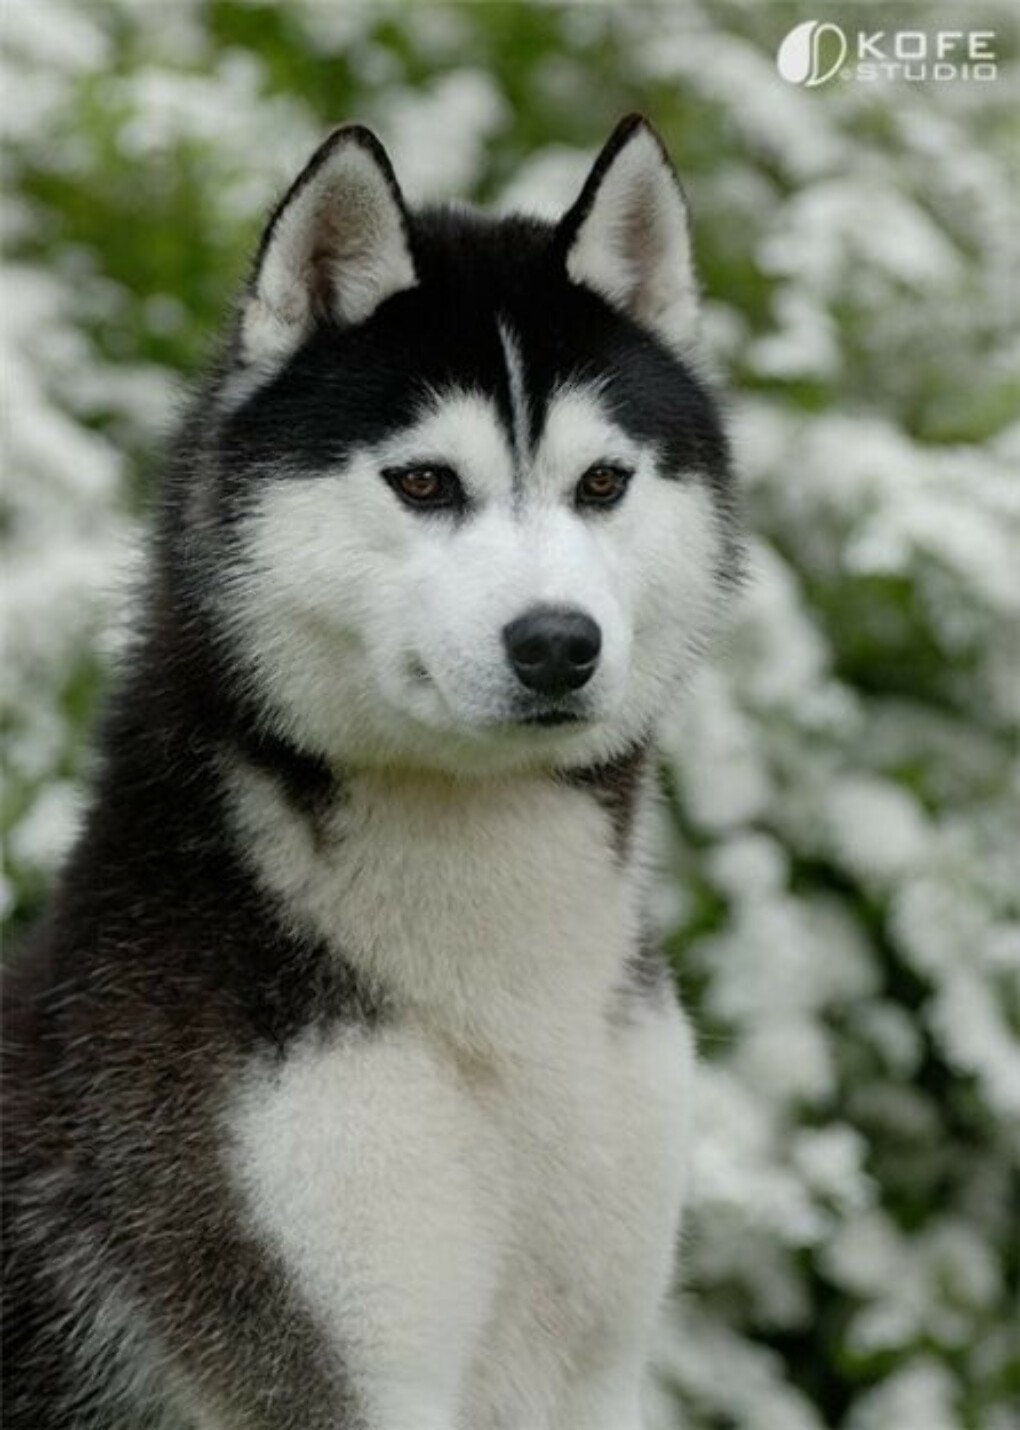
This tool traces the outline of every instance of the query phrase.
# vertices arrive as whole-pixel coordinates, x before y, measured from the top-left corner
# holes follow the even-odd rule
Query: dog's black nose
[[[551,607],[537,607],[506,625],[502,633],[511,665],[521,682],[531,690],[546,696],[560,696],[579,689],[590,679],[596,668],[601,647],[601,632],[595,621],[581,611]]]

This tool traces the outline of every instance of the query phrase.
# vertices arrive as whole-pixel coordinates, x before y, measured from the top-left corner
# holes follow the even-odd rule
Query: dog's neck
[[[281,904],[296,930],[313,933],[396,1002],[468,1046],[512,1046],[516,1031],[608,1014],[639,941],[644,882],[640,832],[648,799],[643,759],[635,756],[615,765],[568,776],[539,775],[464,780],[424,773],[351,772],[311,800],[297,799],[283,772],[241,756],[224,773],[236,837],[254,877]]]

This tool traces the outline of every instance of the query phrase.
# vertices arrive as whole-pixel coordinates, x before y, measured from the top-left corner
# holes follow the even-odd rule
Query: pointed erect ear
[[[559,224],[568,277],[592,289],[675,348],[682,348],[695,336],[698,304],[685,197],[663,144],[646,120],[636,114],[620,122],[599,156],[576,202]]]
[[[387,297],[416,283],[416,276],[408,242],[406,208],[387,155],[373,133],[359,125],[339,128],[323,143],[277,207],[264,234],[240,322],[240,357],[243,362],[261,367],[274,366],[292,353],[320,320],[347,326],[366,320]]]

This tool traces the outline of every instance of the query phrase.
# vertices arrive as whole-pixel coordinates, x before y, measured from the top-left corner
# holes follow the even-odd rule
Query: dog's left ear
[[[587,286],[675,348],[682,348],[696,335],[698,298],[693,266],[687,207],[682,188],[661,140],[644,118],[635,114],[621,121],[598,157],[576,202],[564,217],[558,229],[568,275],[575,282]]]
[[[239,324],[240,361],[258,368],[270,368],[288,358],[320,321],[349,326],[366,320],[387,298],[417,282],[408,240],[406,208],[386,152],[371,130],[352,124],[334,131],[314,154],[275,211],[265,231]]]

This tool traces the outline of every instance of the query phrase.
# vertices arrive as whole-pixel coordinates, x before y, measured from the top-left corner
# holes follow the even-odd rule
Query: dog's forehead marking
[[[436,462],[448,464],[461,474],[471,490],[485,501],[506,502],[517,515],[527,507],[560,499],[568,486],[590,465],[603,460],[637,468],[645,455],[654,460],[654,450],[634,441],[614,419],[598,383],[571,379],[554,387],[547,400],[538,433],[533,430],[531,404],[520,345],[512,329],[499,322],[499,335],[505,359],[511,407],[510,413],[494,393],[458,385],[431,389],[412,424],[375,449],[376,461],[385,464]]]
[[[497,326],[506,367],[511,413],[511,430],[514,458],[514,498],[519,501],[523,491],[525,469],[530,465],[531,455],[530,411],[524,373],[524,369],[519,340],[505,319],[498,318]]]

